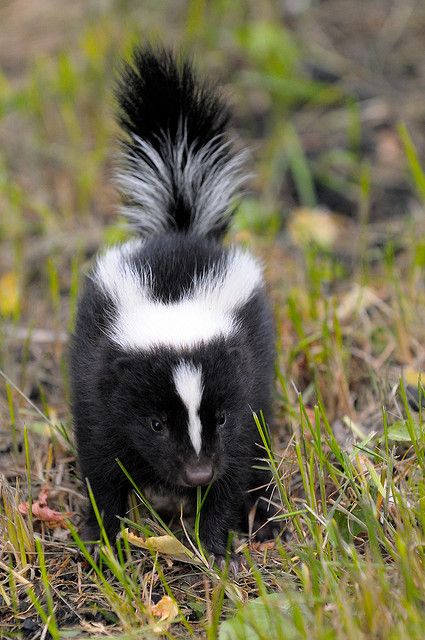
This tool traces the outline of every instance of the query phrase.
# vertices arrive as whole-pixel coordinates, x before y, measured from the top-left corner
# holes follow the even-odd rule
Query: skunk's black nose
[[[189,464],[184,467],[183,476],[186,483],[191,486],[197,486],[206,485],[210,483],[213,478],[214,473],[213,468],[211,463],[207,462],[208,463]]]

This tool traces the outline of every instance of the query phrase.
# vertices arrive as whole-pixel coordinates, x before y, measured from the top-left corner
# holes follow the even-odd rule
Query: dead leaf
[[[329,249],[335,246],[337,242],[347,231],[352,224],[346,217],[322,208],[316,208],[310,209],[306,207],[302,207],[294,210],[288,224],[288,231],[293,242],[299,246],[304,246],[313,242],[325,249]]]
[[[49,527],[54,529],[58,527],[67,529],[66,518],[73,514],[70,512],[58,512],[47,506],[47,501],[49,490],[46,486],[41,489],[37,500],[32,503],[32,513],[33,517],[45,523]],[[19,512],[23,515],[27,515],[29,512],[29,502],[23,502],[18,505]]]
[[[17,274],[13,271],[9,271],[0,277],[0,314],[4,316],[13,316],[19,309],[19,286]]]
[[[418,386],[419,379],[421,379],[421,382],[424,386],[425,382],[425,373],[417,370],[411,367],[405,367],[403,370],[403,377],[406,384],[414,387]]]
[[[262,552],[267,550],[271,550],[275,549],[276,545],[276,541],[274,540],[269,540],[271,541],[259,542],[253,542],[249,545],[251,550],[259,552]]]
[[[108,629],[102,623],[98,622],[89,622],[82,619],[80,621],[80,625],[83,630],[91,635],[109,635]]]
[[[164,595],[159,602],[150,607],[150,613],[155,617],[159,618],[159,621],[153,625],[153,631],[156,633],[163,633],[175,620],[178,615],[178,608],[176,603],[169,595]]]
[[[171,535],[155,536],[147,538],[134,534],[125,528],[122,535],[125,536],[129,543],[137,547],[149,550],[153,552],[172,557],[178,560],[189,562],[196,564],[199,562],[193,553],[179,541],[176,537]]]

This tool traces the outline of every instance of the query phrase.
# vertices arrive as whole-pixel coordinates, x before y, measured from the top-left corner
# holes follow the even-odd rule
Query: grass
[[[423,205],[425,176],[411,123],[393,126],[399,150],[399,173],[408,176],[416,206],[382,223],[373,214],[375,192],[381,173],[362,148],[362,140],[368,133],[362,105],[344,82],[319,81],[306,70],[311,62],[342,62],[335,52],[314,51],[278,19],[277,5],[252,11],[244,2],[218,1],[216,12],[205,2],[139,4],[130,1],[110,3],[107,9],[82,10],[77,29],[63,27],[70,43],[60,51],[31,58],[19,80],[10,73],[0,73],[0,209],[0,269],[0,638],[78,638],[110,635],[116,638],[305,639],[422,638],[425,625],[425,428],[423,411],[425,246]],[[116,130],[111,117],[111,70],[118,55],[126,55],[138,36],[159,36],[197,54],[201,68],[222,77],[244,139],[252,145],[257,175],[238,211],[230,240],[248,245],[264,259],[276,312],[278,355],[276,369],[276,417],[271,440],[260,416],[254,416],[259,432],[259,462],[271,466],[284,535],[272,545],[237,538],[234,543],[247,562],[237,578],[208,566],[198,536],[204,496],[200,492],[194,526],[177,516],[172,523],[162,522],[137,486],[122,524],[135,534],[121,536],[116,550],[104,534],[97,554],[83,544],[78,534],[85,500],[77,474],[68,403],[67,333],[72,330],[81,277],[99,246],[122,240],[128,234],[113,212],[117,199],[110,185]],[[317,212],[326,188],[351,198],[353,219]],[[57,513],[72,513],[64,527],[28,515],[45,486],[49,506]],[[338,129],[336,146],[312,143],[312,133],[333,136]]]

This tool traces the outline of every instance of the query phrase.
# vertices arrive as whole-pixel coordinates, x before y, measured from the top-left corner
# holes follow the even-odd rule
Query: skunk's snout
[[[201,462],[203,463],[188,464],[184,466],[183,473],[183,478],[186,484],[193,487],[205,485],[209,484],[212,480],[214,475],[214,470],[211,462]]]

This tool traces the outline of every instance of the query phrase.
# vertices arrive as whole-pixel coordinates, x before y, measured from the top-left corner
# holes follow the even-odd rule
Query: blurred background
[[[414,265],[425,265],[424,219],[425,179],[419,164],[424,152],[425,100],[425,6],[421,0],[191,0],[76,0],[67,3],[54,0],[2,0],[0,7],[0,289],[1,365],[33,401],[42,401],[45,392],[56,409],[67,416],[66,351],[67,332],[72,329],[80,276],[100,246],[126,238],[127,233],[117,214],[118,197],[111,180],[117,149],[112,88],[120,57],[128,57],[134,42],[158,41],[192,55],[199,70],[218,81],[235,114],[233,126],[240,146],[250,146],[252,176],[247,195],[237,214],[233,236],[266,256],[276,302],[287,302],[292,290],[309,292],[309,315],[318,320],[317,299],[338,287],[352,272],[359,281],[367,277],[367,268],[412,246]],[[295,249],[307,239],[316,247],[299,257]],[[400,338],[399,360],[409,360],[409,349]],[[322,261],[317,269],[317,247],[322,251]],[[295,316],[281,322],[296,326]]]

